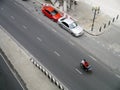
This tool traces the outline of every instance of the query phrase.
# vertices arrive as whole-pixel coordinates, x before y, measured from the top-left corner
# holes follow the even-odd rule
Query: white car
[[[83,28],[80,27],[74,20],[70,18],[63,17],[59,19],[58,20],[58,24],[63,28],[72,34],[72,35],[77,37],[83,35],[84,33]]]

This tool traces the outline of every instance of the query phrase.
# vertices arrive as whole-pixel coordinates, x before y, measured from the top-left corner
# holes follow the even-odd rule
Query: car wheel
[[[58,24],[62,29],[62,25],[58,23]]]
[[[75,36],[75,34],[71,32],[71,35],[74,36]]]

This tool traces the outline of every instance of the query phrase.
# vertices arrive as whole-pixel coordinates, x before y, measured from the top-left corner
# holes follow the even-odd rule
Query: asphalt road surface
[[[37,19],[27,12],[26,13],[23,7],[22,7],[14,1],[12,0],[1,0],[0,3],[0,25],[1,25],[13,36],[31,53],[45,66],[70,90],[119,90],[120,88],[120,79],[103,64],[99,62],[97,62],[97,58],[92,55],[80,45],[75,45],[69,42],[68,37],[72,37],[71,35],[63,34],[63,35],[59,35],[59,30],[63,30],[61,28],[57,26],[58,25],[54,23],[45,17],[43,15],[43,17],[40,22]],[[81,60],[81,59],[85,58],[88,59],[91,64],[93,69],[93,73],[87,73],[80,69],[79,64]],[[57,27],[57,30],[51,27],[49,23],[53,23],[53,25]],[[80,42],[80,37],[79,39],[78,37],[77,41]],[[84,36],[82,37],[82,41],[84,37],[88,38]],[[43,19],[47,21],[42,21]],[[66,36],[64,36],[64,35],[68,35]]]
[[[20,84],[19,84],[17,80],[13,75],[13,72],[12,74],[6,63],[5,62],[5,61],[1,55],[0,56],[0,90],[23,90],[23,89]]]

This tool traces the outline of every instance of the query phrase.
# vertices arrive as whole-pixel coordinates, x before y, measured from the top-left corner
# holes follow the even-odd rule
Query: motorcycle
[[[80,66],[84,71],[89,72],[87,71],[92,71],[92,68],[90,64],[86,67],[85,67],[83,63],[80,63]]]

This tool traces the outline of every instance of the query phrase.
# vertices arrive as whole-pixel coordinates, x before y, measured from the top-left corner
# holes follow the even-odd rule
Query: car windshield
[[[55,10],[54,9],[51,13],[52,15],[56,15],[58,12]]]
[[[78,23],[74,22],[69,25],[70,27],[70,29],[72,29],[76,27],[78,25],[76,24]]]

